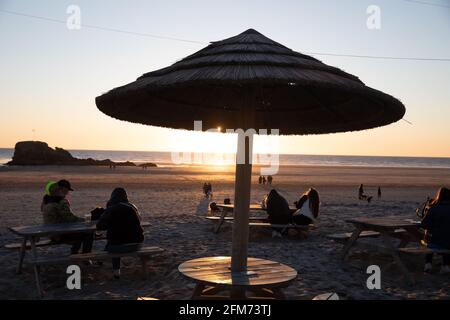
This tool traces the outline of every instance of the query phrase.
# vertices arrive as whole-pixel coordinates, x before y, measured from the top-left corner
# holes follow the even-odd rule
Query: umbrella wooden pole
[[[251,190],[252,156],[253,132],[249,131],[247,133],[238,133],[238,145],[236,159],[235,188],[234,205],[234,219],[232,237],[232,246],[231,271],[236,272],[245,271],[247,268],[247,255],[249,232],[249,211]],[[244,130],[253,130],[255,121],[255,103],[256,97],[254,89],[250,89],[244,96],[243,104],[240,115],[241,128]]]
[[[232,248],[231,269],[233,272],[237,272],[246,270],[247,264],[247,252],[249,228],[249,212],[251,188],[251,180],[252,166],[251,161],[247,161],[253,156],[249,153],[251,149],[252,137],[244,137],[246,139],[238,138],[238,150],[237,159],[239,159],[239,152],[245,152],[245,164],[236,163],[234,211],[234,218],[232,238]],[[239,145],[243,143],[246,145]]]

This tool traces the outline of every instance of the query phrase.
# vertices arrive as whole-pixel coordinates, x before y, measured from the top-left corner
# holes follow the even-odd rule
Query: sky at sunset
[[[321,53],[380,56],[450,59],[450,1],[426,0],[431,5],[405,0],[366,0],[226,1],[148,1],[128,0],[50,1],[0,0],[0,41],[1,45],[0,74],[0,147],[10,148],[20,140],[38,140],[69,149],[234,152],[236,147],[236,137],[232,135],[197,133],[138,125],[112,119],[99,111],[95,104],[95,97],[113,88],[133,81],[143,73],[164,67],[206,46],[208,42],[230,37],[252,28],[294,50],[312,55],[327,64],[335,66],[357,76],[369,86],[397,97],[406,107],[405,119],[389,126],[365,131],[330,135],[280,137],[278,145],[281,153],[352,155],[431,156],[450,157],[450,61],[372,59],[312,54]],[[69,16],[66,11],[69,5],[78,5],[81,11],[81,30],[69,30],[63,22]],[[373,31],[366,26],[368,5],[377,5],[381,10],[381,28]],[[276,144],[257,137],[255,152],[270,152]],[[190,40],[194,42],[154,38],[150,35]],[[97,26],[128,32],[115,32],[87,26]]]

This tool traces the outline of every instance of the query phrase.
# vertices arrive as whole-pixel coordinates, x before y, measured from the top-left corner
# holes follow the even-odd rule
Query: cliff
[[[91,158],[85,159],[79,159],[74,157],[67,151],[61,148],[56,147],[55,149],[49,147],[47,143],[38,141],[25,141],[16,143],[12,161],[8,162],[7,165],[63,165],[86,166],[135,166],[135,164],[131,162],[114,162],[108,159],[102,160],[95,160]]]

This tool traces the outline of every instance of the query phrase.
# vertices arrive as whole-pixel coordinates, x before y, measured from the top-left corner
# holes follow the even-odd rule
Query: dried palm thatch
[[[238,128],[240,112],[244,105],[243,95],[251,89],[254,93],[255,120],[253,129],[280,129],[280,134],[317,134],[361,130],[390,124],[402,118],[405,112],[403,104],[393,97],[367,86],[356,77],[337,68],[329,66],[312,57],[294,51],[266,37],[252,28],[236,36],[222,41],[214,42],[205,48],[166,68],[144,74],[132,83],[114,89],[96,98],[96,104],[101,111],[112,117],[137,123],[174,128],[193,129],[193,121],[202,119],[204,128]]]

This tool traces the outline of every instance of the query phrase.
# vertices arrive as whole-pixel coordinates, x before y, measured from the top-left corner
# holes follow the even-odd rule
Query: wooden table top
[[[26,226],[21,226],[7,228],[12,232],[20,236],[25,237],[46,236],[66,234],[81,232],[96,232],[96,221],[92,222],[81,222],[73,223],[51,224],[46,224]],[[142,222],[140,226],[145,227],[151,225],[147,222]]]
[[[239,286],[244,287],[280,287],[288,284],[297,277],[297,271],[289,266],[276,262],[268,260],[255,258],[248,258],[248,262],[247,271],[234,273],[230,271],[231,257],[219,256],[217,257],[206,257],[187,261],[179,265],[179,271],[185,276],[198,282],[211,285]]]
[[[379,217],[373,218],[365,217],[353,218],[345,221],[353,224],[371,228],[372,227],[384,229],[392,229],[407,228],[416,227],[420,226],[420,222],[408,217],[389,216],[387,217]]]
[[[266,208],[263,208],[261,204],[250,204],[249,210],[262,210],[266,211]],[[217,204],[217,207],[225,209],[229,209],[230,211],[234,210],[234,205],[232,204]],[[290,205],[290,209],[296,209],[295,207],[291,207]]]
[[[232,204],[217,204],[217,207],[225,209],[234,210],[234,205]],[[250,204],[249,210],[265,210],[267,209],[262,208],[261,204]]]

